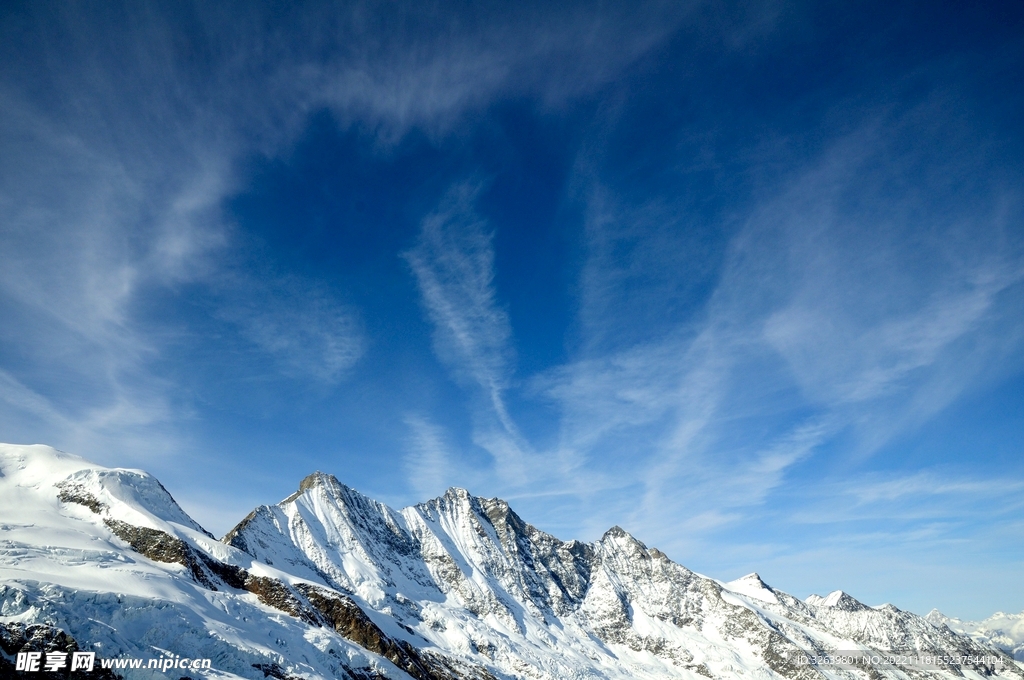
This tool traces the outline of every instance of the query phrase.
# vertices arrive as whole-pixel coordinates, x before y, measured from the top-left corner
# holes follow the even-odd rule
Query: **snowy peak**
[[[441,496],[402,510],[402,515],[418,514],[430,522],[443,521],[450,523],[464,517],[475,528],[478,524],[491,526],[499,536],[525,536],[543,533],[528,524],[512,510],[505,500],[498,498],[487,498],[475,496],[465,489],[458,487],[451,487]]]
[[[359,512],[361,508],[371,507],[381,505],[342,483],[333,475],[317,471],[302,479],[299,484],[298,490],[282,501],[280,505],[298,502],[310,503],[313,498],[327,499],[343,507],[352,508],[352,512]]]
[[[808,604],[819,607],[827,607],[850,612],[868,610],[871,608],[841,590],[836,590],[823,597],[816,595],[809,596],[805,601]]]
[[[166,529],[166,524],[177,524],[204,533],[203,529],[184,512],[165,488],[153,477],[140,471],[119,469],[104,470],[86,469],[77,471],[55,485],[60,491],[58,497],[61,501],[78,503],[110,518],[154,529]]]
[[[455,487],[451,487],[440,496],[404,509],[403,513],[412,510],[418,511],[425,517],[435,520],[443,516],[452,518],[469,513],[473,513],[479,515],[483,513],[481,499],[473,496],[465,489]]]
[[[771,590],[770,586],[766,584],[757,572],[753,572],[728,583],[731,585],[745,585],[765,590]]]
[[[42,523],[60,527],[66,523],[60,517],[81,508],[103,520],[125,522],[133,525],[175,533],[175,526],[209,535],[185,513],[159,481],[142,470],[111,469],[96,465],[76,456],[42,445],[23,446],[0,444],[0,515],[10,519],[21,516],[35,518],[33,524]]]
[[[318,486],[324,486],[336,488],[342,486],[335,476],[319,471],[315,472],[302,479],[299,484],[298,493],[302,493]]]
[[[947,617],[934,608],[925,618],[936,626],[946,626],[951,630],[968,636],[983,645],[999,649],[1020,661],[1024,661],[1024,612],[1013,614],[998,612],[981,621],[965,621],[955,618]]]
[[[632,555],[650,557],[650,553],[646,545],[620,527],[616,525],[607,530],[598,542],[600,546],[607,550],[623,552],[628,555]]]
[[[615,525],[605,532],[602,537],[602,542],[607,541],[628,541],[637,542],[629,533],[617,525]]]
[[[402,554],[411,550],[409,537],[402,527],[402,519],[394,511],[341,483],[332,475],[316,472],[303,479],[297,491],[276,505],[258,507],[224,537],[223,542],[242,551],[267,564],[284,567],[300,577],[351,592],[361,592],[367,599],[377,602],[385,595],[379,583],[388,581],[391,562],[385,556],[394,552]]]
[[[726,588],[731,591],[764,602],[779,604],[779,599],[774,589],[767,585],[756,572],[754,572],[745,576],[725,584]]]

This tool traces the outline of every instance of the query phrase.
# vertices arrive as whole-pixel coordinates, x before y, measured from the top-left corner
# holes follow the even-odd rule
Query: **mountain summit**
[[[755,573],[726,584],[692,572],[615,526],[594,542],[562,541],[528,524],[501,499],[477,497],[457,487],[432,500],[396,511],[318,471],[302,480],[296,492],[279,503],[257,507],[219,542],[188,517],[155,478],[139,471],[107,469],[45,447],[0,446],[0,515],[3,519],[0,558],[0,677],[10,673],[13,654],[22,650],[87,649],[102,657],[151,657],[166,653],[213,659],[213,670],[192,672],[194,677],[225,678],[559,679],[564,678],[865,678],[1024,678],[1024,670],[1009,657],[965,635],[889,605],[869,608],[841,591],[801,601],[768,585]],[[853,652],[937,654],[956,658],[933,667],[842,668],[805,663],[812,657]],[[166,677],[141,669],[126,672],[131,677]]]

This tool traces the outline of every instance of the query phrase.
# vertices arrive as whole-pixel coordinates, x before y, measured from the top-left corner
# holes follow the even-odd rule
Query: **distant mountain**
[[[925,618],[936,625],[945,625],[956,632],[967,635],[987,647],[999,649],[1019,660],[1024,660],[1024,612],[1017,614],[1007,614],[998,612],[983,621],[973,622],[947,617],[934,608]]]
[[[0,677],[30,677],[13,669],[18,651],[95,651],[98,658],[211,658],[211,667],[174,674],[196,678],[510,679],[741,678],[972,678],[996,676],[1024,680],[1024,670],[988,639],[960,633],[946,621],[931,621],[888,605],[869,607],[840,591],[802,601],[768,586],[755,573],[727,584],[692,572],[614,526],[596,543],[564,542],[525,523],[503,500],[479,498],[455,488],[439,498],[397,511],[364,496],[323,472],[304,478],[295,493],[276,505],[258,507],[219,542],[186,515],[156,479],[141,471],[104,468],[44,446],[0,446]],[[937,665],[838,666],[805,663],[808,658],[855,654],[943,655]],[[167,678],[159,669],[97,668],[92,677]]]

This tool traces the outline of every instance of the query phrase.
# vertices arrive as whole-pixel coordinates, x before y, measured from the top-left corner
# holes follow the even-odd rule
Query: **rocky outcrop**
[[[207,572],[202,568],[203,560],[190,546],[183,541],[162,531],[133,525],[117,520],[105,519],[104,523],[119,538],[125,541],[137,552],[156,562],[177,563],[186,567],[194,580],[210,589],[216,589]]]
[[[73,503],[85,506],[93,512],[97,514],[101,514],[107,509],[106,505],[101,502],[81,484],[64,481],[56,485],[59,490],[58,496],[58,500],[64,503]]]
[[[26,675],[16,670],[14,659],[19,652],[60,652],[69,655],[82,650],[77,641],[60,628],[45,624],[25,624],[17,622],[0,623],[0,648],[4,654],[0,658],[0,680],[22,680]],[[66,666],[63,670],[52,672],[39,671],[30,675],[45,680],[65,679],[71,677],[70,668]],[[103,669],[97,665],[88,676],[96,680],[121,680],[121,677],[109,669]]]

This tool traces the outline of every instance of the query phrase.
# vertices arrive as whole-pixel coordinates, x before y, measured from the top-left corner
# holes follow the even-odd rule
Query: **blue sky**
[[[526,520],[562,538],[595,539],[615,523],[694,570],[728,580],[756,570],[770,583],[800,596],[842,588],[867,602],[975,618],[1024,607],[1024,313],[1024,10],[1016,3],[677,3],[423,3],[61,5],[11,2],[0,14],[0,441],[47,443],[105,464],[147,468],[205,527],[222,534],[257,504],[278,501],[316,468],[396,507],[423,500],[453,485],[508,499]]]

